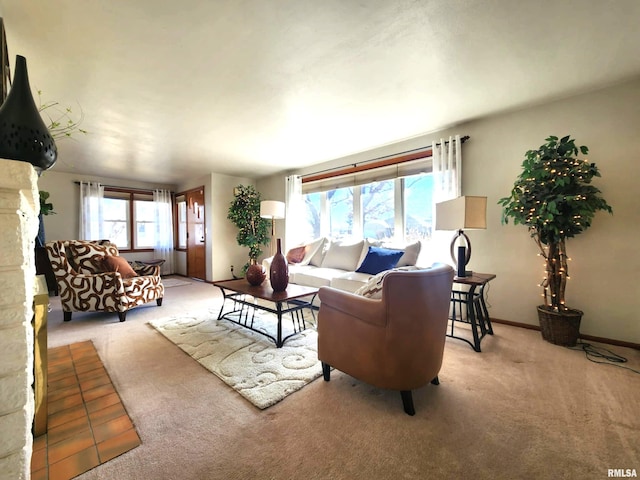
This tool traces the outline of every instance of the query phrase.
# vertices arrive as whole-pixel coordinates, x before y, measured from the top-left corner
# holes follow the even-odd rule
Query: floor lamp
[[[471,243],[468,237],[464,232],[465,229],[486,229],[486,211],[487,197],[475,196],[462,196],[455,199],[442,202],[436,204],[436,230],[457,230],[452,240],[450,248],[451,257],[454,263],[457,267],[457,276],[462,277],[471,276],[472,272],[465,269],[471,257]],[[455,252],[458,241],[462,244],[457,246],[457,256]]]
[[[271,220],[271,255],[274,255],[273,247],[274,243],[275,229],[275,220],[285,218],[285,203],[280,201],[267,200],[265,201],[261,201],[260,206],[260,216],[263,218],[267,218]]]

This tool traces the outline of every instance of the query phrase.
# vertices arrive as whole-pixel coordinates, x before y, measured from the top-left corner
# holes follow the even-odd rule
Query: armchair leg
[[[157,300],[156,298],[157,306],[161,306],[163,301],[163,298],[158,298]]]
[[[325,381],[330,381],[330,365],[324,362],[322,362],[322,365],[323,377]]]
[[[118,312],[118,314],[120,322],[124,322],[126,319],[126,311],[124,312]]]
[[[415,411],[412,396],[412,392],[409,390],[405,391],[401,391],[401,396],[405,413],[406,413],[411,416],[415,415]]]
[[[63,311],[63,320],[66,322],[70,321],[71,319],[72,312]]]
[[[439,379],[437,375],[433,380],[432,378],[431,384],[435,385],[439,385]]]

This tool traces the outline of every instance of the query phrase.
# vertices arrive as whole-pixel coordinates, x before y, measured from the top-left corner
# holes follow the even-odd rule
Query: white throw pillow
[[[308,265],[319,250],[322,251],[326,238],[322,237],[317,239],[316,239],[309,243],[305,244],[305,254],[303,260],[298,265]]]
[[[416,243],[408,245],[404,248],[404,253],[402,257],[398,260],[397,267],[410,266],[414,266],[416,265],[421,248],[421,242],[417,241]]]
[[[358,266],[364,245],[364,241],[361,241],[354,244],[344,245],[340,243],[331,243],[328,250],[325,255],[321,266],[324,268],[334,268],[349,271],[355,271]]]
[[[374,276],[364,285],[355,291],[354,294],[374,299],[380,299],[382,296],[382,290],[384,278],[391,272],[400,271],[406,271],[419,270],[422,268],[415,266],[403,266],[384,271]]]

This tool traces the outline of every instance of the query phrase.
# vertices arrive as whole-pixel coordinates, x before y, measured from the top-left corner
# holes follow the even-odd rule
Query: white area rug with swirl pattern
[[[259,408],[264,409],[275,404],[322,375],[321,365],[317,356],[317,333],[313,321],[306,318],[307,329],[287,340],[281,349],[276,347],[273,341],[257,333],[225,320],[217,321],[217,312],[210,311],[178,317],[155,320],[149,323],[169,340]],[[274,336],[277,329],[276,317],[266,312],[258,312],[255,317],[254,328],[260,329]],[[282,319],[283,339],[292,332],[292,318],[286,314]]]

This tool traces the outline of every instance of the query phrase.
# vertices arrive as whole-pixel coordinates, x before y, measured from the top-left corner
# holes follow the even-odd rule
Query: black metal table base
[[[220,287],[224,298],[223,303],[218,316],[218,320],[226,320],[262,335],[272,340],[275,344],[277,348],[281,348],[288,339],[300,333],[307,328],[302,310],[309,307],[315,322],[315,315],[312,305],[314,294],[309,302],[299,299],[288,301],[274,301],[275,309],[264,305],[259,304],[255,298],[247,294],[234,292],[229,294],[225,289]],[[262,310],[276,315],[277,319],[277,333],[275,337],[264,331],[253,327],[254,323],[256,310]],[[282,318],[284,314],[290,314],[294,332],[283,338],[282,325]],[[232,310],[225,312],[225,308],[228,299],[233,302]],[[237,315],[237,319],[233,317]]]
[[[480,344],[485,335],[493,335],[493,331],[490,319],[484,298],[484,285],[481,286],[479,292],[475,293],[475,285],[471,285],[468,291],[460,290],[453,290],[451,300],[452,307],[450,321],[450,327],[447,337],[455,338],[466,342],[477,352],[481,352],[481,348]],[[468,339],[454,334],[454,330],[456,322],[470,324],[473,341]]]

